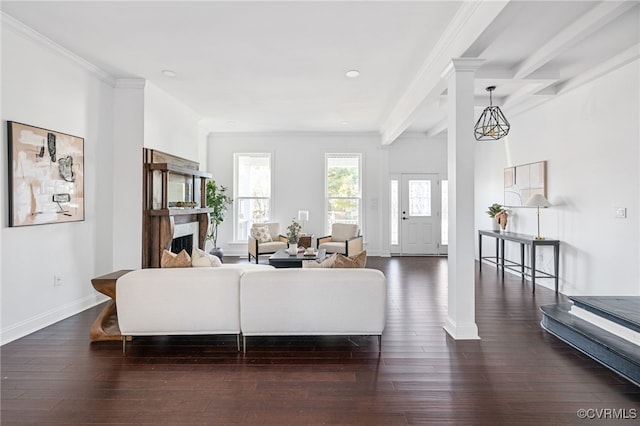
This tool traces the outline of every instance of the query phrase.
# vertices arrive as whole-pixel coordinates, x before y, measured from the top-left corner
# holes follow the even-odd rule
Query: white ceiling
[[[383,143],[390,143],[404,131],[437,134],[445,130],[446,87],[440,75],[451,57],[478,57],[486,60],[477,73],[476,91],[478,111],[489,103],[484,87],[497,84],[493,103],[502,106],[507,118],[640,56],[640,6],[637,2],[555,1],[314,1],[281,2],[213,1],[74,1],[1,1],[3,12],[100,68],[114,78],[144,78],[188,105],[207,122],[213,132],[280,131],[380,131]],[[349,79],[343,74],[353,68],[362,72],[359,78]],[[178,74],[172,79],[161,74],[165,68]]]

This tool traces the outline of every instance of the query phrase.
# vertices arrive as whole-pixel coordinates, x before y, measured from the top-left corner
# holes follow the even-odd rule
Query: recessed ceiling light
[[[357,70],[350,70],[345,73],[346,77],[351,78],[357,78],[360,74],[361,73]]]
[[[163,70],[162,73],[164,76],[172,78],[177,76],[177,73],[175,71],[169,70]]]

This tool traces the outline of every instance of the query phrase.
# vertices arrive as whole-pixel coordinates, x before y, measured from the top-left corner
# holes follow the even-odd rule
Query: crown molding
[[[450,62],[441,74],[441,78],[446,79],[450,77],[454,72],[464,72],[475,71],[480,68],[485,61],[485,59],[479,58],[452,58]]]
[[[28,26],[14,18],[4,12],[0,11],[1,21],[2,27],[10,30],[28,40],[32,41],[49,50],[56,53],[63,58],[71,61],[95,76],[100,80],[113,87],[116,81],[112,76],[88,61],[55,42]]]
[[[119,89],[144,89],[146,84],[146,80],[141,78],[119,78],[114,80],[114,85],[113,83],[114,88]]]
[[[207,135],[213,137],[218,136],[228,138],[239,137],[237,138],[256,137],[332,137],[355,138],[362,138],[379,139],[380,135],[377,131],[294,131],[296,130],[288,131],[241,131],[235,132],[223,131],[221,132],[210,130]]]

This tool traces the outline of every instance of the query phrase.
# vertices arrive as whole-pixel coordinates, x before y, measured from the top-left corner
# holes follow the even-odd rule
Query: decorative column
[[[458,58],[452,60],[441,76],[447,79],[448,95],[448,159],[449,205],[448,292],[448,313],[444,328],[449,335],[457,340],[480,339],[475,321],[475,277],[474,174],[475,143],[473,130],[474,124],[474,86],[475,72],[485,60],[474,58]]]
[[[140,269],[142,262],[142,237],[143,233],[142,218],[143,196],[143,170],[142,163],[144,143],[144,88],[146,83],[144,79],[117,79],[114,91],[114,103],[113,118],[114,122],[113,141],[113,162],[114,166],[112,194],[113,198],[112,208],[113,212],[113,270],[124,269]],[[109,196],[105,188],[104,193],[98,196]]]

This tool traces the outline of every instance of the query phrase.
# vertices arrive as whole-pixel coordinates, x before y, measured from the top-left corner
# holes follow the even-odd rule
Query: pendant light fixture
[[[495,140],[500,139],[507,135],[510,129],[510,125],[506,118],[498,106],[492,106],[492,91],[495,90],[496,86],[490,86],[485,89],[489,92],[490,98],[490,106],[485,108],[475,125],[474,130],[476,141]]]

